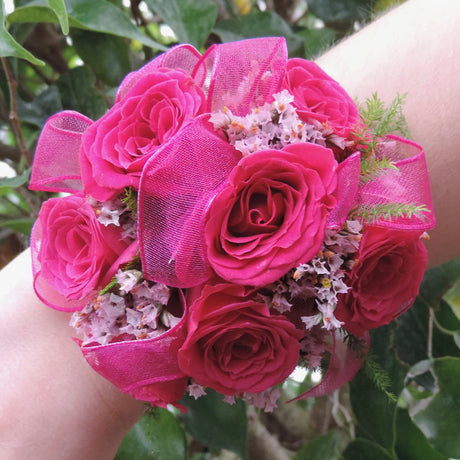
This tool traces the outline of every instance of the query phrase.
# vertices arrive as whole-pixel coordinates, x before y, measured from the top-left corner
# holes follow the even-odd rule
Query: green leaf
[[[185,434],[175,416],[166,409],[156,408],[147,413],[133,428],[124,438],[116,455],[114,460],[184,460],[187,458],[186,453],[186,443]]]
[[[0,192],[4,192],[6,188],[7,189],[12,188],[16,188],[26,184],[29,179],[30,175],[31,169],[27,169],[20,175],[15,176],[10,178],[0,178]]]
[[[343,454],[343,458],[346,460],[397,460],[391,453],[387,451],[378,444],[370,441],[366,439],[357,438],[350,443],[347,447]]]
[[[50,86],[44,91],[36,96],[34,100],[30,102],[26,102],[19,98],[17,102],[18,108],[18,114],[21,121],[26,122],[41,128],[50,116],[62,110],[62,106],[60,98],[59,92],[56,86]]]
[[[422,432],[419,429],[412,421],[408,414],[407,410],[401,409],[397,411],[396,426],[397,438],[395,448],[398,458],[406,460],[448,460],[448,458],[433,449]]]
[[[212,0],[170,0],[166,2],[162,0],[145,0],[150,9],[160,15],[165,23],[169,25],[174,32],[180,42],[189,43],[193,45],[199,49],[203,47],[214,25],[217,18],[217,8],[215,4]]]
[[[293,458],[293,460],[338,460],[339,458],[337,447],[337,442],[338,432],[333,430],[326,434],[310,442],[302,447]]]
[[[57,17],[63,33],[66,36],[69,32],[69,24],[68,17],[64,0],[47,0],[48,3],[51,9],[53,10]]]
[[[443,298],[451,308],[456,317],[460,320],[460,279],[444,294]]]
[[[9,228],[14,231],[26,235],[30,235],[31,231],[34,221],[34,219],[30,218],[20,218],[16,219],[12,219],[0,222],[0,228],[5,228],[3,227]]]
[[[188,410],[184,417],[187,429],[194,438],[211,448],[220,449],[226,449],[236,453],[243,459],[248,459],[246,440],[247,442],[247,425],[246,406],[244,402],[237,399],[234,405],[230,405],[224,402],[222,395],[210,389],[207,389],[207,394],[197,399],[187,396],[183,398],[180,402],[186,406]]]
[[[5,24],[3,10],[3,2],[0,8],[0,57],[15,57],[19,58],[24,59],[35,65],[44,65],[44,62],[36,58],[28,51],[19,44],[12,36],[7,30]]]
[[[425,302],[427,306],[435,308],[439,306],[440,302],[446,291],[454,285],[460,277],[460,257],[445,264],[433,268],[427,271],[420,289],[420,298]]]
[[[353,410],[357,420],[357,436],[368,440],[379,445],[387,452],[392,453],[394,441],[394,421],[396,406],[385,393],[376,387],[366,373],[363,367],[350,384],[350,398]],[[391,345],[393,341],[393,327],[385,326],[371,331],[371,353],[373,358],[390,377],[390,385],[387,390],[397,396],[401,393],[404,386],[404,379],[408,368],[401,364],[397,359]]]
[[[228,42],[255,37],[278,36],[285,36],[290,54],[303,54],[304,43],[303,39],[294,33],[289,25],[278,15],[270,10],[263,12],[255,12],[218,22],[213,31],[221,38],[223,42]]]
[[[100,118],[106,111],[107,107],[103,96],[95,88],[95,76],[87,66],[77,67],[62,75],[56,82],[56,86],[58,87],[62,103],[63,109],[74,110],[79,112],[93,119]]]
[[[395,332],[394,343],[398,358],[404,362],[411,366],[418,362],[427,358],[428,325],[429,319],[428,307],[418,298],[413,306],[405,313],[396,320],[397,327]]]
[[[335,38],[335,32],[331,29],[324,27],[325,28],[311,29],[307,29],[297,32],[297,35],[304,39],[305,57],[308,59],[313,59],[320,55],[324,51],[334,42]]]
[[[160,50],[166,50],[164,46],[152,40],[144,34],[132,23],[130,19],[122,10],[106,0],[65,0],[70,26],[109,34],[129,38],[138,41],[147,46]],[[57,22],[57,17],[53,10],[48,7],[44,0],[37,0],[18,8],[8,16],[8,22]]]
[[[437,379],[439,390],[429,402],[426,407],[411,415],[413,421],[423,433],[433,447],[438,451],[447,457],[460,458],[460,358],[446,357],[432,360],[433,370]]]
[[[75,49],[83,61],[90,66],[98,78],[108,85],[113,87],[118,86],[121,81],[130,70],[130,66],[128,45],[125,39],[120,37],[78,29],[72,29],[71,36]]]
[[[350,25],[355,21],[360,21],[369,19],[372,11],[372,6],[375,1],[363,0],[308,0],[307,2],[309,8],[314,15],[325,22],[325,23]]]

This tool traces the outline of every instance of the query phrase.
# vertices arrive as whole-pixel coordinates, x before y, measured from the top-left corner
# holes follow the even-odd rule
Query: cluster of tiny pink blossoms
[[[277,402],[281,395],[280,389],[276,387],[274,388],[269,388],[264,391],[257,393],[250,393],[245,392],[238,396],[247,403],[268,413],[273,411],[277,406]],[[206,388],[195,382],[193,382],[187,386],[187,391],[191,397],[197,399],[202,396],[206,395]],[[235,395],[228,395],[224,397],[223,401],[232,406],[235,402]]]
[[[308,123],[300,119],[295,108],[292,104],[294,98],[286,89],[273,95],[274,101],[252,109],[250,113],[243,117],[234,115],[229,108],[224,107],[223,111],[212,114],[209,121],[213,124],[216,129],[221,129],[226,133],[229,143],[246,156],[257,151],[269,149],[281,149],[291,144],[307,142],[324,146],[328,143],[336,145],[341,148],[347,147],[349,142],[334,133],[328,125],[311,118]]]
[[[131,269],[124,271],[120,270],[116,276],[117,286],[117,293],[111,292],[101,294],[87,304],[84,309],[73,313],[70,324],[76,330],[78,339],[82,341],[82,345],[95,344],[104,345],[113,341],[143,339],[148,339],[160,335],[178,323],[180,319],[174,316],[166,310],[170,295],[170,289],[164,285],[150,282],[143,279],[140,271]]]
[[[346,273],[350,271],[354,263],[355,255],[358,250],[361,238],[362,226],[360,222],[349,220],[341,231],[326,230],[323,244],[317,255],[309,262],[301,265],[287,273],[283,278],[274,283],[269,294],[260,294],[269,308],[274,308],[281,313],[289,312],[292,306],[292,299],[315,299],[314,314],[301,317],[307,331],[318,325],[327,330],[339,329],[344,324],[335,318],[334,313],[338,300],[338,294],[345,294],[349,289],[344,280]]]
[[[137,236],[137,222],[129,208],[117,196],[115,199],[103,202],[99,202],[90,196],[86,196],[86,201],[94,208],[98,221],[105,226],[112,225],[123,228],[122,239],[136,240]]]

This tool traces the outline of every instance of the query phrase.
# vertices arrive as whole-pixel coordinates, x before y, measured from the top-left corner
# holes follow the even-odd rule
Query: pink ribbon
[[[45,124],[40,136],[35,153],[29,189],[54,192],[74,192],[82,189],[79,155],[82,135],[89,125],[93,123],[90,119],[76,112],[70,111],[63,111],[49,118]]]
[[[153,405],[163,405],[167,403],[175,403],[183,396],[188,378],[180,371],[177,360],[177,352],[185,340],[186,334],[186,315],[184,314],[178,324],[159,336],[150,339],[116,342],[105,345],[85,346],[81,348],[84,356],[93,369],[124,392],[128,392],[135,398],[149,402]],[[183,312],[185,308],[183,296],[181,294],[179,301]]]
[[[354,206],[371,206],[385,205],[393,203],[410,203],[418,206],[423,204],[427,210],[419,212],[410,217],[406,216],[389,220],[382,218],[372,224],[392,229],[407,230],[428,230],[433,228],[436,224],[432,201],[425,155],[422,147],[414,142],[397,136],[389,135],[377,153],[380,158],[384,156],[395,163],[396,169],[390,169],[376,179],[360,187],[355,201]]]
[[[139,190],[138,209],[140,246],[143,271],[146,278],[171,286],[184,288],[196,286],[206,281],[211,276],[212,272],[206,258],[203,237],[203,222],[208,205],[242,155],[215,132],[205,116],[196,119],[181,130],[180,134],[162,148],[149,160],[144,169]]]
[[[330,363],[326,373],[321,382],[308,391],[303,393],[295,398],[291,399],[289,402],[306,399],[310,397],[318,397],[330,394],[345,384],[352,380],[361,367],[367,355],[369,349],[370,341],[369,333],[367,331],[360,339],[364,344],[364,348],[358,353],[350,348],[344,340],[340,332],[337,331],[333,333],[333,346]]]

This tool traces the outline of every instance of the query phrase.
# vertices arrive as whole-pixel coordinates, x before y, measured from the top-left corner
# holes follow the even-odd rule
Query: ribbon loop
[[[164,333],[151,339],[125,341],[110,343],[106,345],[84,346],[80,349],[92,368],[123,391],[128,392],[135,398],[148,401],[155,405],[162,405],[166,403],[174,403],[183,396],[188,379],[179,368],[177,358],[177,352],[184,342],[186,335],[186,316],[185,313],[179,323]],[[179,301],[183,310],[185,301],[181,295]]]
[[[78,112],[68,111],[62,111],[48,119],[42,131],[36,148],[30,184],[29,188],[33,190],[56,192],[66,192],[71,193],[82,189],[80,162],[80,149],[83,132],[94,122]]]
[[[212,274],[207,260],[203,238],[204,221],[208,205],[241,157],[240,153],[218,135],[205,115],[196,119],[187,126],[149,160],[144,169],[139,190],[139,235],[142,264],[145,277],[150,280],[176,287],[193,287],[207,280]]]
[[[252,107],[261,106],[266,102],[272,100],[272,96],[279,91],[284,76],[287,59],[287,48],[284,38],[274,37],[268,37],[215,45],[209,48],[195,68],[193,76],[197,82],[203,87],[208,96],[208,112],[215,112],[227,107],[236,115],[246,115]]]
[[[377,153],[378,157],[384,157],[394,162],[396,169],[387,171],[376,179],[360,187],[354,206],[374,207],[395,204],[412,204],[416,206],[422,206],[426,209],[408,216],[389,219],[382,217],[372,224],[382,227],[403,230],[430,230],[436,225],[432,201],[425,155],[421,146],[409,140],[395,136],[387,136],[386,141]]]

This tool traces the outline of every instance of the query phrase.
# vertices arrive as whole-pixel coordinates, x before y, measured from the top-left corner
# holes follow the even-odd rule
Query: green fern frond
[[[379,220],[388,220],[390,221],[394,218],[406,217],[408,218],[419,215],[422,212],[429,212],[429,209],[424,205],[418,205],[414,203],[384,203],[386,204],[368,205],[363,205],[351,210],[350,214],[350,218],[360,220],[372,224]]]
[[[124,194],[121,198],[122,203],[126,206],[131,213],[135,216],[137,215],[137,194],[132,188],[128,187],[124,189]]]
[[[367,345],[365,341],[351,334],[346,333],[343,339],[344,343],[346,343],[348,348],[351,350],[356,359],[364,360],[367,350]]]
[[[118,284],[118,282],[115,276],[114,276],[110,282],[102,289],[99,291],[98,295],[101,296],[113,290]]]
[[[367,377],[371,380],[375,387],[381,391],[386,395],[390,402],[396,403],[398,399],[395,394],[388,390],[391,386],[391,380],[389,376],[379,363],[375,360],[377,359],[370,353],[365,360],[364,370]]]
[[[390,160],[384,157],[382,159],[378,159],[374,157],[369,157],[364,159],[361,163],[361,167],[360,180],[361,184],[365,184],[374,180],[384,174],[389,170],[398,170],[395,164]]]
[[[398,95],[387,108],[379,98],[376,93],[373,93],[371,97],[366,100],[365,107],[361,107],[360,112],[361,117],[365,124],[375,137],[383,137],[391,133],[398,133],[407,136],[409,136],[407,123],[403,113],[403,105],[406,95]]]
[[[403,113],[403,106],[405,95],[398,95],[387,108],[382,100],[377,95],[377,93],[373,93],[371,97],[367,99],[364,105],[360,107],[360,115],[364,125],[364,131],[353,133],[359,140],[365,157],[371,155],[383,138],[389,134],[399,134],[409,138],[409,132],[407,123]]]

